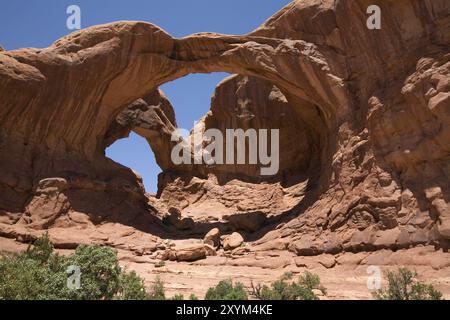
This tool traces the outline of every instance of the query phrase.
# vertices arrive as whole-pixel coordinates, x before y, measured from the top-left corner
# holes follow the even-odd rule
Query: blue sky
[[[0,44],[8,50],[24,47],[46,47],[59,38],[71,32],[66,26],[67,15],[66,10],[69,5],[78,5],[81,9],[81,27],[85,28],[94,25],[120,20],[137,20],[151,22],[161,27],[175,37],[182,37],[193,33],[207,31],[228,34],[245,34],[255,29],[269,17],[290,2],[290,0],[96,0],[2,0],[0,4]],[[215,87],[228,74],[222,73],[191,75],[165,84],[161,87],[173,104],[179,127],[190,129],[196,121],[208,111],[211,97]],[[156,192],[157,176],[160,170],[146,141],[132,133],[129,138],[117,141],[105,152],[110,158],[139,172],[143,177],[147,191]]]

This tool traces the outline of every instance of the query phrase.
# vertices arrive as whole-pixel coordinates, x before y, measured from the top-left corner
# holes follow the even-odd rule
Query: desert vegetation
[[[209,288],[205,296],[205,300],[248,300],[248,295],[244,288],[243,284],[238,282],[233,284],[232,280],[222,280],[214,287]]]
[[[0,299],[15,300],[46,300],[59,299],[86,300],[111,299],[145,299],[149,297],[144,285],[143,279],[133,272],[127,273],[122,271],[119,266],[116,251],[108,247],[93,245],[89,246],[81,245],[71,255],[66,257],[54,252],[54,248],[46,234],[29,246],[27,250],[19,254],[3,254],[0,260]],[[79,285],[74,289],[69,284],[71,266],[77,266],[82,274]],[[153,295],[158,298],[159,291]]]
[[[309,272],[304,272],[296,281],[292,281],[293,275],[290,273],[286,273],[278,280],[274,282],[269,286],[265,285],[260,285],[254,286],[252,283],[252,293],[255,298],[262,300],[319,300],[318,293],[325,295],[327,292],[325,287],[321,285],[319,276],[316,275]]]
[[[385,275],[388,283],[386,287],[376,291],[373,295],[375,299],[380,300],[442,300],[442,293],[436,289],[430,284],[423,283],[417,280],[418,275],[417,273],[406,268],[400,268],[396,271],[388,271]]]
[[[0,255],[0,299],[5,300],[122,300],[186,300],[185,295],[177,294],[170,298],[166,296],[164,282],[157,276],[151,286],[146,287],[143,279],[133,271],[125,272],[119,266],[116,250],[108,247],[93,245],[80,245],[70,256],[63,256],[55,252],[54,248],[46,233],[23,252],[18,254],[4,253]],[[327,290],[321,283],[319,276],[307,271],[300,275],[295,280],[293,273],[287,272],[278,280],[269,285],[253,284],[249,293],[241,282],[234,283],[231,279],[223,280],[207,290],[204,300],[246,300],[250,299],[267,300],[316,300],[327,294]],[[401,268],[396,271],[390,271],[385,274],[387,281],[387,286],[373,293],[374,298],[380,300],[442,300],[442,294],[430,284],[421,283],[417,279],[417,273],[406,268]],[[76,288],[70,286],[71,272],[73,266],[77,266],[81,275],[78,283],[72,283]],[[193,300],[198,300],[197,296],[192,294],[186,299]]]

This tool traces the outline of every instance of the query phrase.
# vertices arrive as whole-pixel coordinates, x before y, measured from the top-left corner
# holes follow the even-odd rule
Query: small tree
[[[48,236],[48,233],[45,234],[36,240],[35,240],[33,244],[28,246],[24,254],[24,257],[30,259],[38,261],[42,263],[46,263],[53,253],[54,248]]]
[[[67,266],[71,265],[78,266],[81,272],[81,288],[78,290],[70,290],[70,299],[90,300],[107,299],[113,299],[115,294],[120,290],[120,276],[121,272],[117,258],[117,251],[111,248],[94,245],[90,246],[80,245],[76,250],[74,254],[69,257],[67,262]]]
[[[46,281],[51,274],[47,268],[43,267],[40,262],[29,259],[23,259],[23,257],[15,255],[9,255],[0,260],[0,300],[38,300],[51,298],[49,292],[49,288]]]
[[[64,297],[65,275],[61,272],[64,268],[65,258],[53,253],[53,247],[49,239],[47,233],[30,245],[22,254],[12,254],[4,255],[0,260],[0,300],[30,300],[61,299]]]
[[[118,295],[118,298],[122,300],[148,300],[148,295],[146,291],[143,279],[137,275],[135,271],[131,271],[130,273],[125,273],[121,274],[120,279],[120,287]]]
[[[327,291],[326,288],[322,285],[321,284],[320,277],[317,275],[307,271],[300,275],[298,282],[300,286],[304,287],[308,290],[312,291],[313,290],[317,290],[321,291],[323,295],[327,295]]]
[[[152,300],[164,300],[166,299],[165,295],[165,291],[164,284],[160,277],[158,276],[157,276],[154,283],[153,284],[150,289],[149,294],[149,299]]]
[[[396,271],[388,271],[385,275],[388,281],[388,287],[383,289],[378,290],[373,294],[376,300],[442,300],[442,293],[437,290],[430,284],[425,284],[415,280],[417,273],[405,268],[401,268]]]
[[[239,282],[234,285],[232,281],[229,279],[227,280],[222,280],[214,287],[209,288],[205,296],[205,300],[248,300],[248,296],[244,289],[243,284]]]

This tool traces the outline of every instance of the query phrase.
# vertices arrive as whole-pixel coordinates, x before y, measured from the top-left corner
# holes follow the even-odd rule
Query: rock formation
[[[446,0],[376,1],[382,10],[382,29],[368,30],[366,10],[373,0],[302,0],[291,3],[250,34],[235,36],[205,33],[176,40],[156,26],[141,22],[118,22],[86,29],[62,38],[46,49],[24,49],[0,52],[0,235],[27,241],[44,229],[64,248],[84,242],[97,242],[141,252],[167,250],[159,238],[196,236],[202,238],[207,231],[215,227],[221,231],[242,230],[250,248],[236,248],[241,255],[251,248],[287,250],[299,256],[405,248],[426,244],[446,249],[450,242],[450,2]],[[175,166],[170,162],[171,134],[177,125],[171,104],[157,88],[162,84],[191,73],[222,71],[237,74],[219,84],[213,97],[210,111],[200,122],[204,128],[280,129],[280,172],[271,178],[259,176],[259,165]],[[105,157],[105,148],[132,130],[146,138],[162,170],[157,198],[146,197],[140,178],[130,170]],[[189,215],[192,220],[187,231],[162,223],[162,217],[172,208],[181,211],[180,219]],[[177,254],[178,260],[191,260],[208,255],[205,247],[200,245]]]

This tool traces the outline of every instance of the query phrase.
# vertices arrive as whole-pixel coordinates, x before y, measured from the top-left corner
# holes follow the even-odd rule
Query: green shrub
[[[81,273],[81,288],[77,290],[70,290],[70,299],[88,300],[112,299],[116,293],[120,290],[120,279],[121,271],[118,264],[117,253],[114,249],[108,247],[104,247],[96,245],[90,246],[81,245],[76,250],[74,254],[67,258],[67,266],[72,265],[80,267]]]
[[[48,279],[53,275],[48,268],[44,266],[38,261],[26,259],[22,256],[16,255],[4,256],[0,261],[0,299],[5,300],[31,300],[50,299],[53,297]]]
[[[270,287],[265,285],[256,287],[252,284],[253,291],[252,293],[257,299],[264,300],[319,300],[318,296],[314,292],[315,289],[319,290],[324,294],[326,294],[326,290],[320,283],[320,277],[309,272],[306,272],[299,277],[297,282],[288,282],[292,277],[291,273],[286,273],[278,280],[272,283]]]
[[[442,300],[442,293],[435,289],[432,285],[419,282],[413,278],[417,278],[417,273],[405,268],[401,268],[396,271],[389,271],[385,273],[388,283],[387,288],[378,290],[373,294],[376,300]]]
[[[189,297],[189,300],[199,300],[197,296],[196,295],[192,293]]]
[[[205,296],[205,300],[248,300],[248,296],[244,289],[243,284],[238,282],[234,286],[231,280],[222,280],[214,287],[209,288]]]
[[[122,273],[118,264],[116,251],[108,247],[94,246],[79,246],[73,254],[67,257],[61,256],[54,252],[53,247],[46,234],[37,240],[22,253],[5,255],[0,258],[0,299],[6,299],[10,300],[17,299],[37,300],[70,299],[143,299],[147,297],[143,281],[134,273]],[[81,273],[80,282],[80,288],[68,289],[68,276],[67,271],[69,266],[75,266],[79,268]]]
[[[323,295],[327,295],[327,291],[325,287],[321,285],[320,277],[317,275],[307,271],[300,275],[300,276],[298,280],[299,285],[306,288],[306,289],[311,291],[315,289],[321,291]]]
[[[177,294],[175,295],[170,299],[173,300],[185,300],[184,297],[185,296],[181,294]],[[196,294],[192,294],[189,296],[189,300],[198,300],[198,297],[194,295]]]
[[[57,254],[53,253],[53,247],[49,240],[48,235],[46,234],[35,241],[35,245],[28,246],[27,250],[20,254],[7,254],[0,258],[0,299],[5,300],[32,300],[55,299],[65,299],[67,294],[66,282],[67,276],[65,273],[65,258]]]
[[[154,283],[153,284],[150,289],[149,295],[149,299],[152,300],[164,300],[166,299],[165,294],[165,290],[163,281],[161,280],[159,276],[157,276]]]
[[[120,279],[120,287],[119,292],[118,299],[125,300],[146,300],[149,298],[145,289],[144,280],[135,273],[135,271],[131,271],[130,273],[125,273],[121,274]]]
[[[52,255],[54,248],[48,236],[48,233],[45,233],[44,235],[36,240],[33,245],[29,245],[23,255],[23,257],[43,263],[46,263]]]
[[[284,272],[280,279],[283,280],[291,280],[293,277],[293,273],[290,271],[286,271],[288,272]]]

